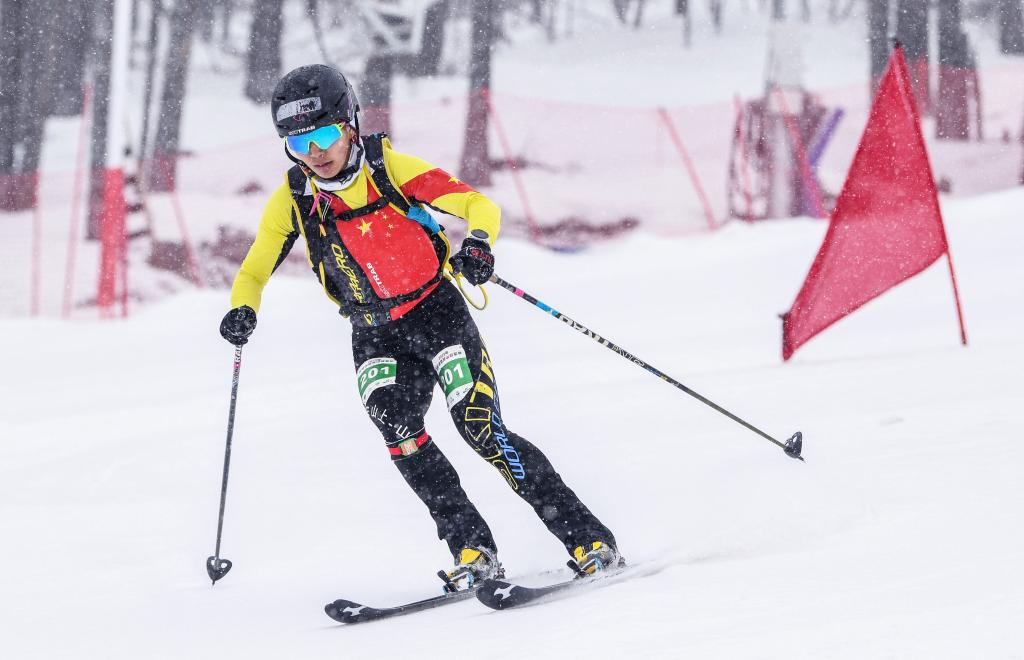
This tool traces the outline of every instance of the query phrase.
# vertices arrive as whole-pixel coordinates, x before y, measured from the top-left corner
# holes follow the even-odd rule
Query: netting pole
[[[530,206],[526,190],[512,156],[511,148],[502,124],[494,106],[488,89],[484,88],[480,92],[483,96],[488,112],[492,119],[504,153],[506,162],[509,168],[528,223],[532,238],[535,242],[540,243],[540,231],[534,220],[533,214]]]
[[[709,230],[715,230],[717,226],[714,214],[689,154],[670,116],[665,108],[659,106],[657,113],[667,128],[670,136],[683,161],[687,171],[703,207]]]
[[[77,246],[77,231],[81,204],[82,190],[85,174],[85,148],[87,140],[88,116],[90,115],[92,98],[92,84],[87,82],[84,88],[79,138],[76,157],[76,171],[73,186],[65,275],[62,308],[62,315],[65,319],[70,317],[72,308],[74,275]]]

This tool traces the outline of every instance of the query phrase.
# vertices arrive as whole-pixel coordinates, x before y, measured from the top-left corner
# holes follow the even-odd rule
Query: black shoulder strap
[[[307,179],[305,174],[299,166],[295,165],[288,170],[287,178],[291,194],[299,210],[300,216],[297,220],[301,223],[305,218],[309,217],[313,207],[313,196],[305,194],[307,183]]]
[[[383,153],[383,142],[387,137],[386,133],[375,133],[363,137],[362,141],[365,152],[365,156],[369,165],[372,179],[383,198],[407,214],[410,208],[409,200],[396,188],[387,171]]]
[[[322,258],[319,241],[311,239],[315,234],[319,219],[313,217],[314,196],[306,194],[307,180],[305,172],[296,164],[288,170],[287,179],[291,195],[298,211],[298,217],[293,218],[295,229],[301,232],[306,241],[307,247],[311,262],[314,266],[314,272],[316,272],[316,266]]]

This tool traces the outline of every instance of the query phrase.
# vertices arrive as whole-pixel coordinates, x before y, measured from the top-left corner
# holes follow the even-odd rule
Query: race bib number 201
[[[388,385],[392,385],[396,382],[397,366],[396,360],[392,358],[373,358],[363,363],[357,370],[357,382],[360,396],[364,407],[370,396],[375,390]]]
[[[446,398],[447,407],[450,409],[463,398],[473,388],[473,378],[471,374],[465,352],[461,345],[454,345],[444,349],[431,360]]]

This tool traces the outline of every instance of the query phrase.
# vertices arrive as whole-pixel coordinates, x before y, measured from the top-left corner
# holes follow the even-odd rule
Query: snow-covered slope
[[[556,255],[508,240],[497,251],[499,273],[776,436],[804,431],[806,464],[790,460],[776,448],[503,291],[491,290],[491,308],[476,316],[494,356],[508,425],[542,447],[571,486],[616,533],[627,559],[657,572],[572,599],[496,614],[473,601],[387,623],[343,628],[323,616],[322,605],[339,596],[381,605],[438,592],[436,572],[450,561],[425,511],[397,474],[356,396],[347,330],[311,278],[276,278],[267,291],[258,329],[244,353],[223,552],[236,567],[212,589],[203,566],[213,549],[232,352],[215,331],[226,304],[223,292],[192,292],[139,310],[125,322],[2,320],[0,415],[0,655],[7,658],[405,658],[520,657],[1021,658],[1020,622],[1024,620],[1022,399],[1024,266],[1020,264],[1022,193],[1014,192],[945,205],[972,346],[960,348],[947,273],[940,263],[816,338],[789,365],[780,364],[778,313],[788,307],[823,235],[825,225],[810,221],[741,226],[686,240],[638,237],[575,255]],[[459,469],[467,490],[491,523],[511,576],[561,566],[565,553],[500,478],[457,438],[441,405],[434,405],[427,427]]]

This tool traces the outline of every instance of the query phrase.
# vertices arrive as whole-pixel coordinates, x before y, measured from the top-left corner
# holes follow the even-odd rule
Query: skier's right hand
[[[224,317],[220,325],[220,334],[228,341],[234,345],[239,346],[246,344],[250,336],[256,327],[257,319],[255,310],[247,305],[231,309]]]

